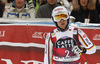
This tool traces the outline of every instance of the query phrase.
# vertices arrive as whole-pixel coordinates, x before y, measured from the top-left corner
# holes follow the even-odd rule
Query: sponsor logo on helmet
[[[54,11],[61,10],[63,10],[63,8],[57,8],[59,9],[55,9]]]

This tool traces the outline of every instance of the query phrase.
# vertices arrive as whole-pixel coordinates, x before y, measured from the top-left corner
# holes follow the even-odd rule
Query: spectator
[[[35,12],[36,15],[37,13],[37,11],[40,5],[39,1],[40,2],[39,0],[36,0]]]
[[[78,22],[82,22],[85,23],[83,22],[90,23],[88,22],[93,23],[100,23],[99,18],[99,16],[95,8],[96,2],[96,0],[73,0],[73,11],[71,12],[71,16],[75,17],[76,18],[75,22],[80,21]]]
[[[3,16],[3,18],[35,18],[35,14],[33,2],[32,4],[27,4],[26,0],[14,0],[13,3],[9,4],[6,4],[5,9]]]
[[[46,4],[46,0],[31,0],[29,1],[33,1],[33,2],[35,9],[35,14],[36,14],[39,7],[40,6]]]
[[[59,6],[59,4],[57,4],[57,0],[47,0],[47,4],[43,5],[41,5],[38,9],[36,16],[36,18],[51,18],[51,14],[53,9],[57,6]]]
[[[67,9],[69,12],[70,14],[73,8],[72,4],[72,0],[62,0],[63,4]]]
[[[0,17],[4,16],[3,15],[3,4],[1,0],[0,1]]]
[[[100,18],[100,0],[97,0],[96,5],[96,10],[98,11],[99,15],[99,20]]]

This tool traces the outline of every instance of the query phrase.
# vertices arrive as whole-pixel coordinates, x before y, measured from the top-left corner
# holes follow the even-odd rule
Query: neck
[[[50,6],[55,6],[56,3],[51,5],[52,4],[46,3]]]
[[[88,8],[86,6],[82,8],[85,10]]]
[[[66,31],[66,29],[67,31],[69,27],[68,26],[64,29],[63,29],[59,27],[57,29],[62,32]]]
[[[23,7],[18,7],[16,8],[21,9]]]

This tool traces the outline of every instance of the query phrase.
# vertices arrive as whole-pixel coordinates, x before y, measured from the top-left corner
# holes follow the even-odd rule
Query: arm
[[[28,13],[30,13],[30,18],[35,18],[35,11],[33,3],[29,3],[28,6],[29,10]]]
[[[99,15],[97,11],[98,10],[93,10],[93,13],[92,11],[93,15],[91,15],[95,17],[92,17],[91,21],[93,21],[89,23],[100,23]],[[94,18],[94,19],[93,20],[93,18]]]
[[[7,18],[7,15],[8,13],[6,9],[5,10],[3,14],[3,18]]]
[[[8,14],[10,11],[12,4],[10,3],[6,3],[5,7],[5,11],[3,13],[3,18],[8,18],[9,16],[9,14]]]
[[[41,9],[42,9],[41,6],[40,6],[37,11],[36,16],[36,18],[42,18]]]
[[[64,6],[67,8],[71,7],[70,6],[69,2],[66,0],[61,0],[64,2]]]
[[[50,34],[49,32],[46,37],[45,44],[45,51],[44,55],[45,53],[44,58],[44,64],[51,64],[52,60],[52,46],[53,46],[51,41]]]
[[[86,54],[92,54],[96,52],[96,47],[95,46],[90,40],[84,32],[80,29],[78,29],[78,35],[79,41],[82,45],[82,47],[86,48],[87,52],[86,50]]]
[[[77,17],[74,15],[78,14],[73,10],[72,9],[70,16],[74,17],[75,18],[74,22],[77,22]]]
[[[0,4],[0,17],[2,17],[3,13],[3,4]]]

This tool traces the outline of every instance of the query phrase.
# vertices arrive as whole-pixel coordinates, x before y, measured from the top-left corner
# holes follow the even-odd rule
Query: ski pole
[[[84,56],[80,53],[80,55],[85,61],[85,63],[83,64],[89,64]]]

